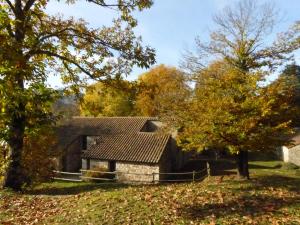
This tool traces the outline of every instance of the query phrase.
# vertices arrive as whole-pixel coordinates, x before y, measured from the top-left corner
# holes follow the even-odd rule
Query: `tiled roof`
[[[104,159],[109,160],[130,161],[137,162],[156,163],[159,161],[162,154],[165,149],[169,139],[169,135],[145,132],[140,132],[149,120],[157,120],[156,118],[146,117],[103,117],[99,118],[75,117],[59,128],[58,132],[59,144],[62,148],[66,148],[75,140],[81,136],[97,136],[97,144],[92,146],[83,154],[83,158]]]
[[[168,135],[164,135],[153,133],[141,132],[139,133],[126,134],[108,135],[104,135],[98,138],[95,145],[90,146],[89,150],[85,151],[82,158],[87,158],[109,160],[126,161],[137,162],[158,163],[164,150],[165,150],[170,136]]]

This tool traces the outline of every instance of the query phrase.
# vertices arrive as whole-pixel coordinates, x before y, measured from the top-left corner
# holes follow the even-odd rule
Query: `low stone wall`
[[[121,173],[118,173],[118,177],[119,181],[123,181],[124,182],[128,181],[139,182],[152,182],[153,180],[153,173],[159,173],[159,166],[155,164],[154,165],[148,164],[150,165],[142,164],[137,164],[126,162],[116,162],[116,171]],[[159,179],[159,175],[157,174],[155,175],[154,176],[154,181],[158,181]]]
[[[285,162],[289,162],[294,164],[300,166],[300,145],[298,145],[289,149],[288,148],[284,146],[282,149],[283,161]]]

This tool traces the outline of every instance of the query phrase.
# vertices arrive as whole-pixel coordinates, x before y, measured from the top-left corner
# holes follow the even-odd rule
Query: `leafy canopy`
[[[87,87],[86,92],[83,98],[80,109],[81,115],[86,116],[95,116],[93,117],[102,116],[129,116],[134,114],[133,110],[135,97],[135,89],[133,84],[127,81],[118,81],[118,88],[114,87],[117,85],[112,86],[108,86],[102,83],[98,83],[91,85]]]
[[[266,86],[260,85],[265,78],[266,74],[261,71],[245,73],[221,61],[212,64],[208,67],[197,74],[197,80],[195,94],[187,106],[190,110],[182,110],[181,114],[183,129],[179,136],[179,142],[185,149],[198,149],[200,152],[206,148],[227,149],[232,153],[237,153],[242,150],[258,151],[273,150],[287,142],[283,135],[293,132],[289,127],[290,119],[295,110],[289,104],[293,94],[291,87],[282,79],[273,84]]]
[[[5,144],[8,150],[6,159],[8,163],[6,173],[5,186],[19,189],[23,184],[26,171],[22,167],[21,162],[24,154],[31,154],[24,150],[28,142],[24,142],[32,132],[41,132],[40,127],[56,122],[49,107],[58,97],[57,92],[47,87],[46,81],[49,76],[58,75],[66,86],[66,90],[78,94],[82,87],[86,85],[89,79],[93,79],[108,83],[125,75],[129,74],[133,65],[146,68],[155,62],[155,50],[148,46],[144,47],[140,37],[135,36],[133,29],[138,23],[131,14],[136,9],[140,11],[153,5],[151,0],[88,0],[87,3],[118,11],[120,16],[114,20],[111,27],[92,28],[82,19],[76,20],[72,18],[67,19],[59,15],[51,16],[46,14],[45,9],[49,0],[0,0],[0,123],[1,129],[0,138]],[[73,4],[77,0],[65,0],[66,4]],[[39,151],[38,147],[31,151]],[[5,151],[1,147],[1,152]]]
[[[186,79],[184,73],[178,69],[174,67],[169,67],[164,65],[160,65],[156,67],[143,74],[138,78],[138,82],[140,87],[137,95],[136,102],[136,109],[138,114],[145,116],[166,116],[166,114],[170,115],[177,105],[185,101],[185,100],[189,94],[190,90],[189,86],[186,83]]]

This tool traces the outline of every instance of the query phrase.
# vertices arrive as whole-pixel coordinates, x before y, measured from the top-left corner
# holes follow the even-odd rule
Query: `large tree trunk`
[[[11,117],[8,129],[8,139],[9,155],[8,153],[9,161],[8,166],[6,172],[4,181],[3,186],[11,188],[15,190],[20,190],[24,183],[25,179],[24,172],[21,165],[23,147],[25,127],[25,119],[26,121],[25,112],[25,103],[22,97],[24,90],[24,82],[22,78],[21,74],[19,74],[13,83],[16,88],[16,92],[18,92],[11,100],[15,103],[14,107],[10,106],[8,112]]]
[[[8,107],[8,115],[11,116],[8,128],[9,130],[8,138],[9,154],[9,163],[6,172],[4,181],[3,186],[11,188],[15,190],[20,190],[24,183],[25,179],[24,172],[21,165],[24,137],[26,116],[25,118],[25,107],[26,103],[24,101],[24,73],[27,69],[27,61],[24,57],[23,52],[21,47],[23,44],[25,37],[25,16],[21,0],[15,0],[14,6],[15,10],[14,12],[16,21],[14,38],[17,45],[16,51],[14,59],[15,64],[16,72],[11,74],[11,81],[12,93],[11,103],[12,105]]]
[[[246,150],[241,150],[237,155],[237,173],[239,177],[239,178],[244,179],[250,179],[249,173],[248,162],[248,151]]]
[[[23,146],[24,132],[24,119],[25,118],[22,117],[18,118],[14,118],[11,125],[9,129],[10,135],[8,142],[9,148],[9,163],[7,168],[5,177],[3,185],[5,187],[11,188],[15,190],[20,190],[24,184],[25,178],[22,168],[21,163]]]

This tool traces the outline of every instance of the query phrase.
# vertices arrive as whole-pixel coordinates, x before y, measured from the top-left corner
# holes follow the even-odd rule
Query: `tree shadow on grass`
[[[231,198],[227,197],[219,199],[220,202],[202,204],[198,202],[184,205],[180,208],[180,212],[183,217],[193,220],[201,220],[213,214],[218,218],[238,215],[242,217],[247,216],[255,217],[264,215],[267,213],[275,214],[279,217],[285,216],[281,209],[286,208],[297,208],[300,204],[300,178],[277,175],[272,175],[268,176],[261,176],[246,182],[252,183],[245,188],[241,188],[237,185],[229,191],[237,194],[232,195]],[[289,196],[280,196],[279,189],[282,189],[293,193]],[[229,181],[230,183],[235,182],[239,183],[242,181],[236,180]],[[277,192],[272,192],[273,188]]]
[[[202,205],[198,203],[194,204],[184,205],[179,211],[182,216],[190,220],[201,220],[205,219],[213,214],[216,218],[224,218],[230,216],[235,216],[237,215],[241,217],[246,216],[257,217],[269,213],[276,214],[281,217],[284,215],[281,209],[287,207],[291,207],[299,205],[300,197],[294,198],[282,198],[274,196],[257,195],[255,196],[249,196],[241,197],[220,203],[210,203]]]
[[[70,183],[69,185],[65,182],[60,185],[55,185],[60,183],[59,182],[55,182],[53,183],[47,183],[47,184],[40,187],[25,191],[24,194],[37,195],[47,195],[51,196],[60,195],[74,195],[86,192],[97,190],[102,190],[107,191],[128,187],[128,185],[126,184],[112,183]]]
[[[252,189],[258,190],[262,188],[280,188],[287,189],[287,190],[300,193],[300,177],[289,177],[281,175],[271,175],[267,176],[260,176],[252,181],[255,182],[256,185]],[[250,186],[249,189],[251,189],[251,188]]]
[[[282,167],[283,166],[279,164],[272,166],[268,166],[253,164],[249,164],[249,169],[278,169]]]

